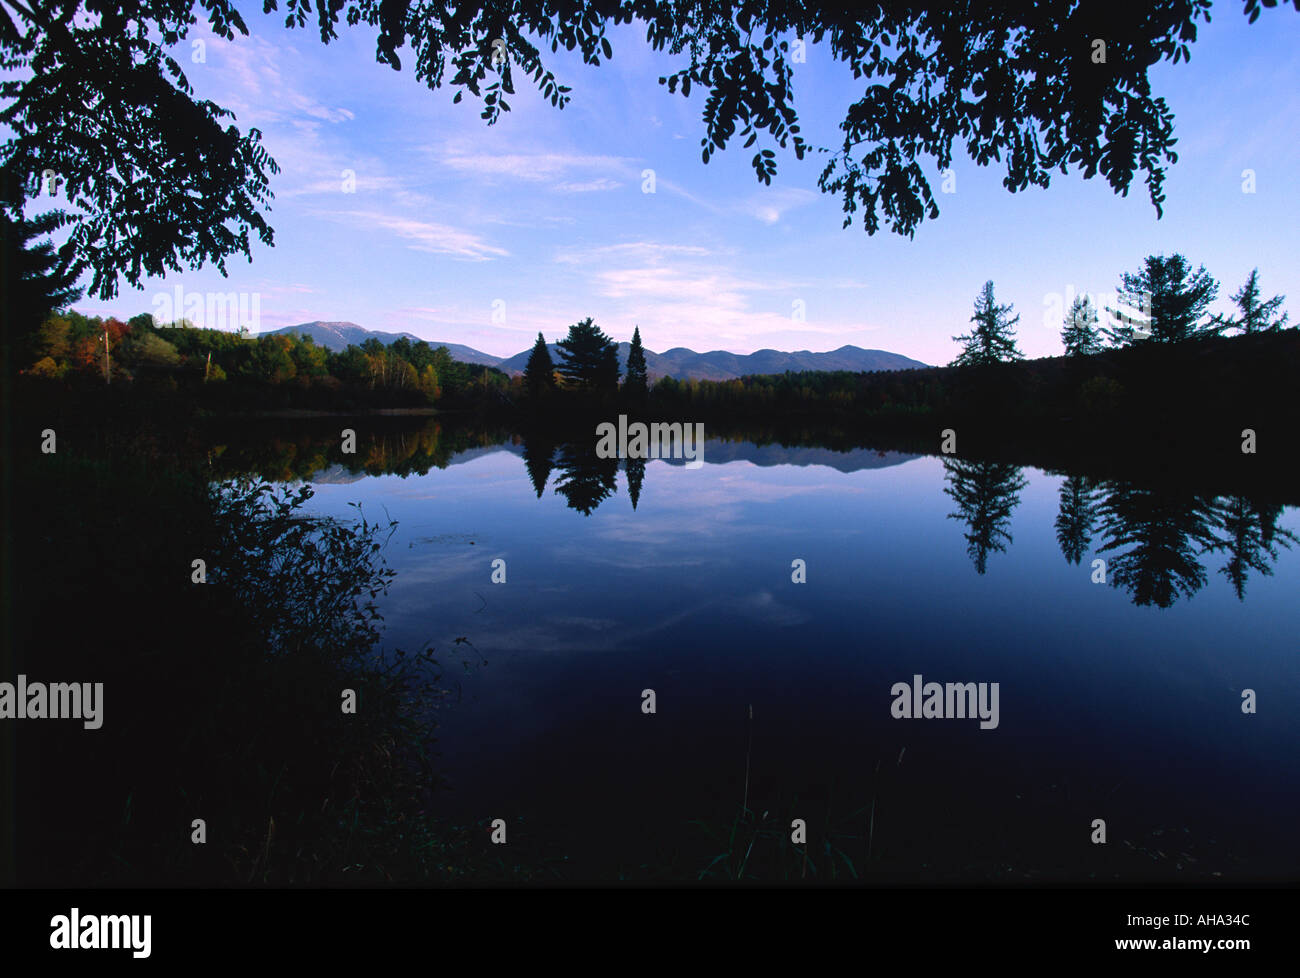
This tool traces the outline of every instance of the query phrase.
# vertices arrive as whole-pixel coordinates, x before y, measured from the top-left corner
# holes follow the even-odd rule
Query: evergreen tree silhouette
[[[1081,296],[1074,300],[1067,314],[1061,336],[1066,355],[1071,356],[1090,355],[1101,351],[1102,345],[1098,324],[1099,316],[1089,297]]]
[[[623,386],[624,393],[629,404],[633,406],[642,406],[648,397],[648,377],[645,357],[639,332],[639,327],[635,327],[626,364],[626,375]]]
[[[538,400],[546,399],[556,388],[555,368],[543,335],[539,331],[537,339],[528,359],[524,373],[524,386],[531,399]]]
[[[589,317],[570,327],[566,339],[557,344],[561,360],[558,368],[565,381],[566,388],[591,396],[601,397],[615,393],[618,385],[619,369],[616,344],[597,327]]]
[[[975,302],[974,313],[970,321],[976,324],[971,333],[953,337],[954,341],[964,343],[964,349],[952,363],[953,366],[980,366],[1025,359],[1016,346],[1013,327],[1019,320],[1020,316],[1010,317],[1012,305],[997,305],[994,296],[994,286],[991,280],[986,282]]]

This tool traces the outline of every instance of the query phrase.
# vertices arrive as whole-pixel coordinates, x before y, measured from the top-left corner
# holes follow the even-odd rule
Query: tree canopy
[[[938,211],[922,160],[946,169],[961,149],[978,165],[1005,163],[1008,190],[1047,185],[1052,171],[1104,177],[1116,193],[1126,193],[1139,172],[1159,212],[1166,164],[1175,162],[1172,112],[1152,91],[1147,74],[1156,63],[1187,61],[1201,21],[1209,21],[1210,0],[1151,0],[1115,6],[1074,3],[1021,5],[921,0],[880,0],[862,7],[830,7],[792,0],[684,3],[679,0],[516,0],[500,5],[453,5],[417,0],[287,0],[285,28],[312,28],[329,44],[344,26],[377,29],[376,59],[396,69],[408,58],[418,80],[434,90],[451,85],[455,102],[472,93],[490,126],[508,109],[518,75],[527,78],[554,106],[564,107],[571,95],[543,62],[543,49],[577,51],[590,66],[613,57],[609,26],[638,23],[651,46],[685,62],[658,81],[674,92],[704,91],[702,159],[742,139],[758,179],[770,184],[779,150],[827,155],[819,187],[840,197],[847,226],[858,211],[868,234],[885,225],[908,236]],[[72,266],[91,271],[90,292],[105,300],[116,295],[119,276],[138,287],[142,277],[212,263],[224,272],[227,257],[249,254],[253,235],[270,246],[270,177],[279,171],[255,128],[241,134],[227,109],[197,97],[177,58],[177,49],[202,18],[219,38],[250,33],[233,0],[62,0],[57,6],[29,0],[4,0],[0,7],[0,121],[11,133],[0,150],[3,206],[15,214],[47,190],[50,170],[71,207],[60,219],[71,228]],[[802,134],[795,105],[796,66],[807,59],[807,43],[820,44],[864,86],[861,96],[845,108],[838,145],[818,146]],[[1245,0],[1251,22],[1277,0]],[[263,0],[264,11],[279,10],[278,0]]]
[[[1184,255],[1176,254],[1169,257],[1162,255],[1147,256],[1140,272],[1122,274],[1121,293],[1129,304],[1129,309],[1109,310],[1117,325],[1102,330],[1115,345],[1127,345],[1141,341],[1172,343],[1221,331],[1222,327],[1207,317],[1208,308],[1217,296],[1219,286],[1202,265],[1194,273]]]
[[[618,388],[619,368],[616,344],[596,326],[590,316],[570,327],[566,339],[558,344],[561,360],[558,368],[569,389],[595,395],[610,395]]]

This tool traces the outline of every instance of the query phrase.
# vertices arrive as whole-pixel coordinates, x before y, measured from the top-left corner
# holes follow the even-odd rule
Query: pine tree
[[[638,327],[634,327],[634,333],[627,358],[626,373],[623,388],[630,401],[635,404],[645,403],[648,393],[648,378],[646,362]]]
[[[1278,319],[1274,318],[1286,296],[1278,295],[1265,302],[1260,302],[1260,289],[1258,281],[1258,268],[1255,268],[1241,289],[1231,297],[1242,313],[1238,319],[1215,317],[1213,322],[1220,330],[1230,328],[1239,330],[1244,334],[1279,331],[1286,326],[1289,316],[1285,312]]]
[[[1209,305],[1218,295],[1218,284],[1201,266],[1194,274],[1184,256],[1176,254],[1170,257],[1148,256],[1140,273],[1123,273],[1121,290],[1130,308],[1107,310],[1115,325],[1102,331],[1114,345],[1129,345],[1142,340],[1166,343],[1178,342],[1219,332],[1222,327],[1204,319]]]
[[[1012,305],[999,306],[995,303],[993,282],[989,280],[985,285],[976,300],[971,321],[976,324],[971,333],[954,337],[953,341],[965,343],[965,348],[952,363],[953,366],[976,366],[1025,359],[1015,345],[1013,327],[1021,317],[1008,318]]]
[[[1102,348],[1098,326],[1098,314],[1090,299],[1084,295],[1075,299],[1067,315],[1061,335],[1067,356],[1087,355],[1099,352]]]
[[[68,306],[83,294],[75,285],[80,270],[69,264],[70,255],[64,248],[57,252],[50,240],[34,240],[50,234],[63,225],[63,215],[59,212],[49,212],[30,219],[20,217],[14,218],[0,210],[0,293],[3,297],[0,319],[4,323],[4,340],[26,339],[36,332],[50,313]]]
[[[595,325],[589,317],[569,327],[567,338],[558,344],[561,360],[558,368],[568,388],[586,393],[603,395],[617,392],[619,369],[616,344]]]
[[[536,342],[527,362],[524,374],[524,384],[529,396],[533,398],[543,398],[556,389],[554,366],[544,336],[539,332]]]

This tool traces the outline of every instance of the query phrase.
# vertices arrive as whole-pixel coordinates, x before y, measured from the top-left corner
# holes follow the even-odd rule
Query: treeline
[[[1165,348],[1149,345],[1112,349],[1085,356],[1049,358],[971,367],[958,366],[863,373],[842,371],[753,376],[723,381],[661,379],[652,388],[650,402],[655,415],[701,419],[814,417],[885,422],[908,419],[957,421],[974,418],[1067,421],[1100,426],[1123,420],[1170,419],[1186,424],[1249,412],[1256,421],[1290,416],[1298,410],[1293,388],[1300,366],[1300,330],[1235,337],[1208,336]]]
[[[953,337],[963,348],[949,367],[877,372],[808,372],[746,377],[724,381],[660,379],[650,390],[649,403],[654,414],[749,418],[801,415],[839,416],[877,422],[911,418],[955,421],[976,418],[1065,421],[1114,428],[1117,419],[1162,420],[1199,425],[1240,415],[1261,422],[1293,415],[1297,408],[1291,392],[1300,362],[1300,336],[1281,308],[1284,295],[1264,300],[1256,268],[1233,297],[1234,315],[1208,313],[1220,287],[1202,266],[1194,270],[1182,255],[1148,256],[1139,272],[1122,274],[1119,288],[1109,298],[1079,295],[1063,313],[1062,341],[1066,356],[1027,361],[1016,345],[1014,307],[997,303],[992,280],[986,283],[975,300],[971,332]]]
[[[963,348],[949,367],[875,372],[801,372],[714,381],[665,377],[651,385],[639,329],[634,329],[625,368],[620,367],[617,344],[588,318],[570,326],[555,361],[540,332],[522,376],[512,378],[497,368],[461,363],[440,347],[402,337],[386,345],[375,337],[336,353],[296,335],[251,336],[178,324],[159,326],[147,313],[124,322],[62,311],[49,314],[27,340],[27,375],[72,386],[124,384],[186,395],[187,402],[221,413],[290,407],[332,410],[428,407],[515,415],[526,423],[624,411],[645,415],[759,419],[791,415],[848,418],[856,423],[897,424],[899,419],[972,418],[1068,419],[1106,427],[1125,415],[1203,423],[1233,408],[1289,417],[1296,405],[1284,393],[1295,377],[1298,339],[1277,296],[1264,300],[1256,269],[1233,297],[1236,315],[1209,314],[1219,286],[1202,266],[1195,271],[1182,255],[1148,257],[1139,271],[1125,274],[1110,299],[1081,295],[1063,313],[1062,341],[1067,356],[1027,361],[1016,345],[1014,309],[997,301],[991,280],[976,297],[971,332],[954,338]]]
[[[124,321],[89,317],[73,311],[59,311],[49,315],[27,341],[25,375],[62,384],[68,388],[120,384],[155,393],[185,393],[204,406],[220,410],[286,407],[333,409],[377,407],[410,407],[471,408],[505,404],[521,384],[495,368],[454,360],[446,349],[403,337],[386,345],[374,337],[337,353],[316,344],[310,337],[282,334],[258,336],[194,327],[185,322],[159,326],[148,313]]]

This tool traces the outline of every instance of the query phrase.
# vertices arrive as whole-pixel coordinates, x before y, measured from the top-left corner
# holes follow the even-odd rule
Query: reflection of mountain
[[[336,484],[343,485],[355,483],[363,480],[369,476],[367,472],[354,472],[350,471],[340,464],[333,464],[304,477],[304,481],[324,485]]]
[[[524,445],[511,442],[504,442],[497,444],[470,448],[457,452],[445,460],[444,467],[452,466],[466,463],[501,452],[505,452],[519,456],[524,454]]]
[[[706,438],[702,458],[706,464],[721,464],[736,461],[746,461],[761,467],[784,465],[809,466],[825,466],[845,473],[870,469],[888,468],[922,456],[894,451],[882,452],[873,449],[861,448],[844,451],[812,446],[782,446],[778,444],[757,445],[751,442],[737,442]],[[446,464],[454,465],[500,451],[522,456],[526,454],[522,444],[505,443],[499,445],[467,450],[450,458]],[[669,464],[685,466],[687,459],[664,459]]]
[[[784,446],[777,444],[758,445],[751,442],[737,442],[706,438],[702,457],[706,464],[720,464],[735,461],[745,461],[761,467],[783,465],[806,466],[825,466],[844,473],[872,469],[886,468],[916,459],[918,455],[892,451],[884,452],[866,448],[860,448],[844,451],[812,446]],[[670,464],[685,465],[685,459],[666,459]]]
[[[1191,597],[1210,583],[1209,561],[1242,601],[1252,578],[1271,575],[1281,552],[1300,539],[1279,523],[1285,508],[1275,501],[1282,487],[1272,487],[1273,497],[1242,494],[1220,495],[1171,484],[1157,486],[1125,480],[1072,474],[1062,480],[1054,529],[1062,554],[1080,575],[1090,575],[1092,558],[1106,560],[1106,582],[1129,595],[1134,604],[1167,608],[1180,597]],[[423,422],[418,427],[373,419],[357,420],[356,453],[342,455],[338,423],[331,421],[291,427],[242,425],[211,438],[208,460],[214,479],[253,473],[269,481],[305,480],[321,484],[352,484],[372,475],[416,475],[505,452],[518,457],[539,500],[546,497],[548,485],[572,508],[587,515],[626,487],[631,511],[655,494],[655,468],[644,461],[596,458],[594,430],[562,433],[538,427],[524,436],[506,429]],[[979,574],[986,573],[989,556],[1010,549],[1012,517],[1026,483],[1019,465],[944,457],[945,491],[957,505],[950,517],[964,521],[967,552]],[[817,434],[809,434],[807,445],[706,438],[702,459],[709,465],[746,461],[757,466],[821,466],[845,473],[895,466],[922,456],[860,447],[842,451],[816,444]],[[826,435],[832,445],[846,444],[839,436]],[[774,436],[761,430],[751,436],[761,440]],[[685,465],[685,459],[665,459],[671,466]]]

